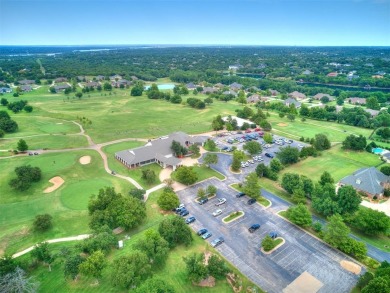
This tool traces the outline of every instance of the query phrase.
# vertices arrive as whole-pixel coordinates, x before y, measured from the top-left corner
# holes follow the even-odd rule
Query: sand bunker
[[[49,193],[54,191],[60,187],[64,182],[64,181],[61,177],[57,176],[49,180],[49,182],[53,184],[53,185],[49,187],[44,190],[44,193]]]
[[[283,127],[285,127],[289,125],[286,123],[279,123],[276,125]]]
[[[91,161],[91,156],[84,156],[79,159],[80,164],[85,165],[90,163]]]
[[[343,259],[340,263],[341,266],[348,271],[353,273],[357,275],[360,274],[361,270],[361,267],[358,265],[352,262],[344,260]]]

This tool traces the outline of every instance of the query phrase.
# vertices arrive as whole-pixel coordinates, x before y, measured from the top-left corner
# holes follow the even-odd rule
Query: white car
[[[245,168],[246,166],[246,164],[242,162],[241,164],[241,168]]]
[[[247,161],[251,164],[254,164],[254,161],[252,160]]]
[[[226,198],[220,198],[216,201],[218,202],[214,205],[218,206],[224,204],[226,202]]]
[[[222,210],[218,209],[219,210],[215,210],[212,214],[214,217],[219,216],[221,213],[222,215]]]

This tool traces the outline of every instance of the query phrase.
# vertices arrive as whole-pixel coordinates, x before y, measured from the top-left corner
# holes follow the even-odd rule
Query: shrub
[[[39,231],[41,232],[46,231],[52,227],[52,216],[48,214],[44,214],[40,215],[37,215],[34,220],[33,225],[33,227],[35,231]]]

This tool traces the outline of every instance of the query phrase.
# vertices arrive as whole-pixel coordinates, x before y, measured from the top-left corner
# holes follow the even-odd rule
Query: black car
[[[241,198],[239,197],[245,196],[245,193],[243,192],[238,192],[240,193],[236,194],[236,198]]]
[[[274,155],[270,153],[265,153],[265,156],[270,158],[274,158]]]
[[[202,205],[208,202],[208,198],[204,198],[200,200],[199,199],[199,204]]]
[[[183,217],[188,215],[189,214],[188,210],[184,209],[186,210],[184,210],[180,213],[180,217],[181,215]]]
[[[277,232],[270,232],[269,235],[272,239],[274,239],[278,237],[278,236]]]
[[[250,227],[249,227],[248,231],[251,233],[252,233],[259,229],[260,228],[260,224],[254,224]]]
[[[187,218],[185,222],[186,222],[186,224],[194,223],[193,222],[197,219],[193,216],[192,216],[188,218]]]
[[[181,214],[182,212],[186,210],[186,208],[184,207],[180,207],[182,208],[177,208],[176,211],[177,214]]]
[[[201,236],[202,235],[208,232],[208,230],[204,228],[202,229],[200,229],[197,233],[197,235]]]
[[[256,201],[256,199],[252,198],[248,200],[247,204],[250,205],[254,204]]]

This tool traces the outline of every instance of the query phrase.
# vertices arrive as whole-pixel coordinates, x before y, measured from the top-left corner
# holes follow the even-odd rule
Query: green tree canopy
[[[249,141],[244,144],[243,149],[247,151],[250,155],[254,155],[260,153],[261,153],[262,149],[261,144],[255,141]]]
[[[287,211],[287,216],[289,220],[296,224],[300,226],[310,226],[312,223],[312,217],[306,205],[300,203],[296,206],[291,206]]]
[[[158,230],[161,236],[169,243],[169,247],[172,248],[180,244],[189,245],[193,240],[190,228],[188,226],[185,222],[183,218],[176,216],[170,216],[165,218],[160,222]]]
[[[190,185],[195,183],[198,179],[198,175],[197,174],[194,170],[193,167],[185,166],[180,166],[176,171],[175,178],[177,181],[186,185]]]
[[[244,193],[248,195],[249,197],[254,198],[258,198],[260,195],[260,189],[261,189],[257,175],[255,172],[251,172],[245,179],[244,183],[242,187]]]
[[[103,253],[103,252],[99,251],[95,251],[83,262],[79,265],[79,272],[84,275],[89,276],[95,277],[99,283],[99,280],[102,276],[102,272],[105,267],[106,267],[107,263],[107,262]]]
[[[276,156],[283,165],[287,165],[297,163],[299,159],[299,150],[296,148],[289,146],[285,147],[280,148],[280,149]]]
[[[165,188],[161,194],[159,196],[157,200],[157,203],[161,209],[168,211],[169,211],[175,208],[179,205],[180,202],[178,197],[175,192],[171,189],[169,188]]]

